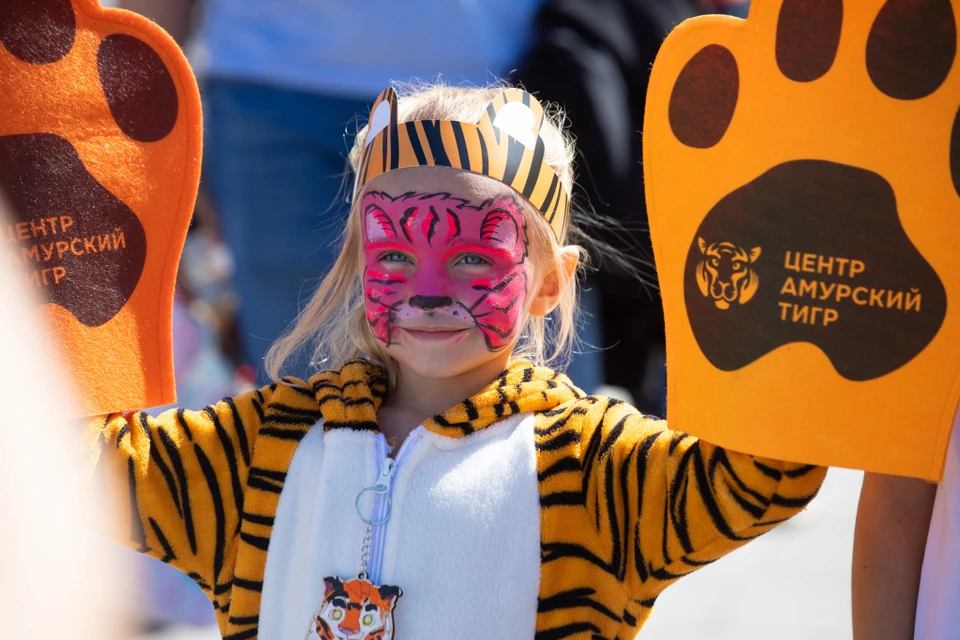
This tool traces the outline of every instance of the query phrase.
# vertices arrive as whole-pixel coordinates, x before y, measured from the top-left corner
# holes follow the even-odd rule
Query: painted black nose
[[[450,306],[453,304],[452,299],[446,296],[421,296],[412,296],[409,301],[410,306],[420,308],[427,311]]]

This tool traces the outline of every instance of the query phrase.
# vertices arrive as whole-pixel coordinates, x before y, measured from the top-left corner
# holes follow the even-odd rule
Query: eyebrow
[[[504,248],[493,246],[487,244],[471,243],[464,243],[456,246],[450,249],[444,254],[443,259],[445,262],[452,254],[466,252],[477,253],[491,255],[501,259],[510,261],[514,260],[514,256],[512,252]]]
[[[395,240],[390,240],[388,241],[375,241],[367,243],[363,246],[364,251],[379,251],[391,249],[406,252],[417,253],[411,245]]]

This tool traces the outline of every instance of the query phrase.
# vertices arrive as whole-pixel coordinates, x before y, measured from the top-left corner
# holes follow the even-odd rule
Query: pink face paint
[[[520,204],[512,198],[501,197],[476,205],[444,193],[409,193],[395,198],[383,192],[368,192],[360,204],[364,216],[365,302],[367,319],[377,338],[388,345],[396,341],[396,327],[478,328],[490,350],[503,349],[514,339],[527,291],[527,239],[525,221]]]

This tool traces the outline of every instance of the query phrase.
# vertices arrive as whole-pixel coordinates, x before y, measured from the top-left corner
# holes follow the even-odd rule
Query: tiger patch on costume
[[[306,636],[308,640],[392,640],[394,633],[393,610],[402,591],[399,587],[386,585],[378,586],[367,580],[357,578],[345,581],[335,577],[324,578],[325,590],[324,599],[313,619],[310,630]]]
[[[759,278],[756,272],[749,266],[759,258],[761,251],[759,246],[748,251],[730,242],[715,242],[708,245],[703,238],[697,237],[697,244],[704,258],[696,266],[696,278],[699,289],[704,296],[712,299],[717,308],[724,310],[729,308],[732,302],[746,303],[754,296],[759,286]]]

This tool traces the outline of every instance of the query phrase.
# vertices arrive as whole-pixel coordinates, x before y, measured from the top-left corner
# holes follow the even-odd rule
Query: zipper
[[[369,561],[367,567],[367,572],[372,583],[380,586],[385,540],[385,530],[391,516],[393,480],[404,458],[408,456],[410,451],[413,447],[411,443],[419,439],[424,429],[422,425],[416,428],[405,438],[398,451],[396,457],[392,459],[388,457],[389,451],[385,436],[381,433],[377,433],[376,448],[377,462],[380,469],[379,477],[374,485],[377,489],[374,510],[373,522],[382,522],[373,528]]]

